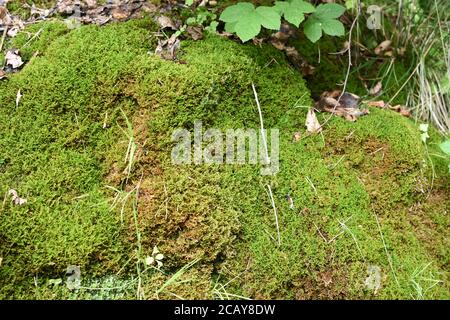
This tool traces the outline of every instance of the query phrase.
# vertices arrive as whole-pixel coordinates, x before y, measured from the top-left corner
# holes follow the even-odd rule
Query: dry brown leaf
[[[122,21],[128,18],[130,14],[130,12],[128,12],[119,7],[115,8],[111,11],[111,13],[113,18],[117,20]]]
[[[0,69],[0,80],[7,78],[6,77],[6,72],[4,72],[4,71]]]
[[[293,136],[293,142],[297,142],[301,140],[301,133],[299,132],[295,132]]]
[[[156,18],[156,22],[159,24],[162,29],[169,28],[173,29],[171,30],[176,30],[178,29],[174,23],[171,18],[167,17],[168,16],[161,15]]]
[[[9,50],[8,50],[5,56],[6,61],[6,65],[8,65],[14,69],[16,69],[23,65],[23,62],[20,56],[19,50],[15,49],[11,49]]]
[[[411,111],[406,108],[406,106],[401,105],[397,105],[393,107],[390,108],[393,110],[397,112],[406,117],[410,117],[411,115]]]
[[[16,36],[20,29],[17,27],[13,27],[9,29],[8,29],[7,33],[8,37],[12,38]]]
[[[168,40],[158,40],[158,44],[156,49],[155,50],[155,54],[159,55],[162,59],[169,60],[175,60],[176,58],[176,51],[179,49],[180,45],[180,41],[174,33]]]
[[[27,203],[27,199],[21,198],[18,195],[17,191],[13,189],[11,189],[8,191],[8,195],[12,197],[12,201],[17,205],[22,205],[26,203]]]
[[[203,35],[202,28],[197,26],[188,26],[186,29],[186,31],[190,38],[194,40],[199,40],[203,38]]]
[[[390,49],[392,42],[390,40],[386,40],[382,42],[374,49],[375,54],[379,55],[384,52]]]
[[[316,133],[320,133],[322,130],[321,126],[317,118],[313,108],[312,108],[308,110],[308,111],[305,124],[308,132],[316,134]]]
[[[316,110],[328,112],[342,117],[349,121],[356,121],[360,117],[369,114],[369,110],[365,109],[359,109],[360,97],[354,94],[347,92],[341,93],[343,92],[339,90],[335,90],[331,92],[325,92],[322,94],[320,99],[316,102],[315,106]]]
[[[84,1],[86,4],[87,8],[92,9],[96,7],[97,7],[97,0],[84,0]]]
[[[379,95],[381,93],[382,89],[382,83],[380,80],[374,87],[369,90],[370,95],[375,96]]]
[[[385,108],[386,106],[385,102],[382,100],[378,100],[380,101],[369,101],[363,102],[367,105],[372,107]]]

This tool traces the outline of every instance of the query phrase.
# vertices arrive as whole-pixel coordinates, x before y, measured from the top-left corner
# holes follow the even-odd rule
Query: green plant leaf
[[[345,0],[345,5],[348,11],[349,10],[355,8],[356,4],[355,0]]]
[[[322,28],[319,20],[318,20],[313,17],[309,17],[307,21],[305,22],[304,27],[304,32],[306,36],[310,41],[314,43],[318,41],[321,38],[322,34]]]
[[[261,30],[261,24],[260,15],[254,11],[247,15],[245,18],[238,21],[235,26],[235,31],[238,37],[244,42],[250,40],[259,34]]]
[[[229,33],[235,33],[235,27],[237,23],[235,22],[231,23],[230,21],[230,23],[226,23],[225,26],[225,31]]]
[[[261,6],[256,9],[256,12],[259,14],[261,23],[265,28],[273,30],[279,30],[281,25],[281,17],[280,15],[274,7]]]
[[[423,132],[421,135],[421,139],[425,144],[426,142],[429,137],[429,136],[427,132]]]
[[[422,132],[427,132],[428,130],[429,124],[420,124],[419,126],[419,130]]]
[[[287,21],[291,23],[297,27],[299,27],[300,23],[304,21],[305,17],[305,13],[311,13],[315,11],[314,6],[307,2],[300,0],[292,0],[291,2],[283,1],[285,2],[278,1],[275,3],[275,7],[278,12],[284,15],[284,17]]]
[[[343,24],[338,20],[332,19],[327,20],[321,21],[321,25],[323,32],[331,36],[341,36],[345,35],[345,28]]]
[[[290,3],[286,1],[276,1],[274,7],[275,10],[281,15],[282,15],[286,12],[290,5]]]
[[[205,28],[206,31],[210,33],[215,33],[217,32],[217,28],[219,24],[217,21],[212,21],[209,26]]]
[[[328,4],[323,4],[318,6],[315,11],[314,14],[315,17],[321,20],[325,20],[334,19],[338,18],[345,12],[346,8],[340,5],[333,3],[326,3]]]
[[[450,139],[447,139],[447,140],[440,144],[439,145],[440,148],[446,155],[450,156]]]
[[[255,8],[253,4],[246,2],[242,2],[235,5],[227,7],[222,13],[220,17],[220,20],[225,22],[227,23],[232,22],[236,22],[243,19],[244,18],[248,15],[255,10]]]

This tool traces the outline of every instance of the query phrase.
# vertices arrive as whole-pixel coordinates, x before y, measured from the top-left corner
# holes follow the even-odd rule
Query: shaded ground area
[[[371,109],[371,114],[353,123],[333,117],[323,135],[301,134],[299,141],[293,141],[293,133],[303,130],[307,110],[312,104],[309,92],[300,74],[291,68],[282,53],[269,46],[242,45],[214,36],[195,42],[183,41],[178,62],[165,61],[154,55],[156,27],[147,18],[103,27],[87,26],[70,31],[61,23],[35,24],[14,40],[27,63],[23,70],[0,83],[0,192],[5,195],[0,212],[0,298],[281,298],[294,299],[317,298],[448,298],[448,182],[447,167],[434,148],[439,136],[433,136],[427,150],[420,139],[420,132],[414,123],[391,111]],[[265,127],[280,129],[280,172],[274,177],[261,176],[259,165],[172,165],[172,130],[182,127],[192,131],[195,120],[202,119],[204,128],[224,129],[259,128],[258,113],[251,88],[252,81],[256,85],[263,110]],[[65,279],[64,273],[68,265],[80,265],[82,274],[81,288],[71,291],[54,279]],[[267,183],[271,185],[278,211],[281,245],[275,243],[276,231],[272,205],[266,190]],[[145,265],[145,258],[151,255],[155,245],[165,255],[160,269]],[[8,189],[14,189],[28,201],[24,206],[14,205],[7,196]],[[379,272],[374,286],[365,285],[374,265]],[[40,36],[29,42],[30,36],[42,29]],[[17,91],[23,95],[16,107]],[[330,115],[320,115],[321,122]]]

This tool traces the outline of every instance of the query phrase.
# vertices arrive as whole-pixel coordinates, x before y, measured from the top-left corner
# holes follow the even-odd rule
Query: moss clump
[[[422,217],[430,215],[438,228],[444,228],[449,219],[444,215],[445,206],[429,204],[419,189],[428,187],[429,164],[416,125],[394,113],[377,110],[353,124],[333,117],[323,136],[303,136],[299,142],[292,142],[292,135],[304,126],[307,106],[312,104],[304,81],[298,73],[291,69],[281,53],[268,46],[257,48],[214,37],[197,42],[183,42],[178,64],[147,53],[154,50],[153,25],[145,19],[101,27],[89,26],[68,32],[64,31],[19,73],[0,85],[0,173],[0,192],[4,194],[12,187],[29,200],[25,206],[16,206],[7,200],[0,212],[0,255],[3,259],[0,269],[0,296],[28,298],[94,298],[87,288],[72,293],[61,285],[48,284],[49,279],[60,278],[68,265],[76,264],[82,266],[83,286],[119,287],[113,294],[95,296],[99,298],[199,298],[245,296],[260,298],[307,298],[330,297],[353,298],[409,298],[418,292],[411,279],[428,289],[430,278],[443,280],[425,292],[427,298],[448,298],[448,281],[444,275],[445,239],[422,238],[424,227],[410,216],[409,208],[418,203],[423,204]],[[193,131],[195,120],[202,120],[204,129],[259,128],[259,119],[251,87],[252,82],[256,85],[263,110],[265,127],[280,129],[280,172],[274,177],[262,176],[258,165],[173,165],[171,159],[173,129],[181,127]],[[378,265],[382,271],[382,283],[376,294],[363,288],[369,265]],[[281,240],[280,247],[271,239],[276,236],[272,207],[266,189],[267,184],[271,185],[278,211]],[[155,246],[165,255],[162,269],[148,268],[143,262]],[[390,269],[375,215],[378,219],[394,270]],[[419,278],[414,270],[425,267],[426,277]],[[20,89],[24,96],[15,108],[16,92]],[[55,28],[43,23],[45,37]],[[294,208],[286,199],[287,194],[294,200]],[[435,243],[442,251],[429,251]],[[31,279],[39,275],[36,289]]]

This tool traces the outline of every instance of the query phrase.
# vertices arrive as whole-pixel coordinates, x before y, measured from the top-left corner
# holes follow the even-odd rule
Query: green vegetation
[[[427,149],[421,140],[419,128],[408,119],[387,110],[371,109],[371,114],[352,124],[340,118],[332,118],[322,136],[302,134],[300,141],[293,142],[293,134],[304,127],[307,109],[313,104],[301,74],[292,70],[281,52],[270,46],[255,47],[212,36],[198,42],[184,41],[179,62],[165,61],[152,54],[156,44],[153,24],[146,19],[101,27],[87,26],[69,32],[59,23],[35,24],[28,33],[42,32],[30,42],[26,32],[10,45],[22,48],[29,63],[19,72],[0,84],[0,193],[5,195],[0,211],[0,298],[85,298],[332,298],[449,298],[448,257],[448,187],[447,165],[438,148],[439,136],[431,131]],[[258,113],[251,88],[253,82],[256,86],[263,111],[265,127],[280,129],[280,172],[274,177],[261,176],[258,165],[172,165],[170,156],[172,130],[182,127],[192,131],[195,120],[202,119],[204,128],[259,128]],[[68,265],[81,265],[82,288],[69,291],[61,279]],[[380,288],[367,290],[364,284],[371,264],[381,268]],[[273,209],[266,190],[266,184],[271,184],[278,213],[281,245],[272,240],[276,233]],[[156,245],[164,256],[162,268],[146,265],[145,261]],[[14,205],[7,193],[13,188],[28,202],[23,206]],[[23,96],[16,107],[16,96],[19,88]],[[431,191],[432,165],[436,174]],[[319,115],[321,123],[330,115]],[[42,54],[29,59],[36,50]]]
[[[304,25],[304,33],[311,42],[317,42],[322,36],[322,32],[332,36],[343,36],[345,33],[344,25],[337,19],[345,12],[345,7],[332,3],[322,4],[316,7],[309,3],[302,0],[291,0],[289,1],[276,1],[274,6],[261,6],[255,7],[251,2],[241,2],[227,7],[221,14],[220,19],[225,22],[225,29],[227,32],[234,33],[244,42],[250,40],[259,34],[262,26],[270,30],[280,30],[282,16],[288,22],[292,24],[298,28],[305,19],[305,14],[310,14]]]

